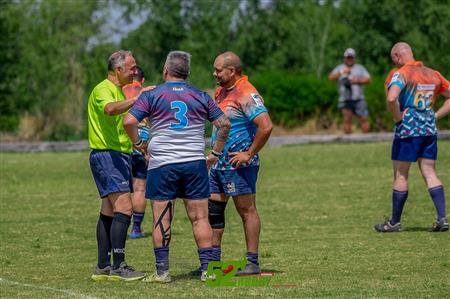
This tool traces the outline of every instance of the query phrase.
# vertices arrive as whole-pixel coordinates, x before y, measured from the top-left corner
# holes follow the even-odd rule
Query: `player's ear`
[[[229,69],[231,73],[231,76],[234,76],[236,73],[236,68],[231,66],[230,65]]]

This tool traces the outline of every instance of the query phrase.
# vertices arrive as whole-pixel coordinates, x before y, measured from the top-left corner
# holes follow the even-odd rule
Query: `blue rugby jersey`
[[[236,83],[233,88],[229,89],[219,87],[216,92],[215,98],[218,105],[230,120],[231,128],[223,152],[224,153],[212,167],[213,169],[224,170],[233,170],[237,168],[231,164],[230,161],[232,157],[228,154],[231,152],[240,152],[247,151],[250,147],[255,137],[257,127],[252,121],[259,115],[267,111],[265,106],[263,100],[256,89],[248,80],[248,76],[242,76]],[[246,163],[241,164],[238,168],[241,168],[259,165],[259,155],[256,154]],[[214,144],[216,137],[216,129],[214,128],[212,139],[212,144]]]
[[[388,88],[396,84],[401,90],[398,100],[400,105],[400,109],[403,115],[402,121],[395,126],[395,138],[405,138],[423,136],[429,136],[436,135],[437,131],[435,123],[435,114],[433,107],[436,97],[450,87],[450,83],[438,72],[430,68],[426,67],[419,61],[413,61],[401,67],[392,74]]]
[[[208,94],[200,90],[185,82],[169,81],[157,86],[154,90],[143,92],[129,112],[140,122],[147,117],[149,122],[150,140],[148,150],[150,157],[148,169],[153,169],[168,164],[186,162],[205,159],[204,151],[205,145],[204,135],[205,123],[206,120],[213,122],[224,114],[223,113]]]

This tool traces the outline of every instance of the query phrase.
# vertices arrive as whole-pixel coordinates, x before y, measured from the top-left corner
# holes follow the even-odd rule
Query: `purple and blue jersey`
[[[205,159],[204,152],[205,145],[204,134],[206,120],[213,122],[224,114],[217,106],[213,99],[206,93],[198,89],[185,82],[169,81],[156,87],[154,90],[143,92],[129,112],[139,121],[148,118],[150,135],[150,141],[148,149],[150,157],[148,169],[153,169],[165,165],[175,163],[179,163]]]

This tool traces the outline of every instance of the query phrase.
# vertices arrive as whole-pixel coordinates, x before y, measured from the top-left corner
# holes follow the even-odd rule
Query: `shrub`
[[[327,78],[319,79],[315,76],[275,71],[262,72],[250,77],[250,81],[254,84],[263,97],[266,105],[270,112],[273,122],[278,125],[286,127],[303,126],[308,119],[314,118],[318,120],[321,126],[325,128],[330,121],[341,119],[340,113],[337,107],[338,96],[336,83],[328,80]],[[394,128],[391,114],[387,111],[384,88],[384,78],[374,77],[369,85],[365,86],[365,96],[369,109],[369,120],[372,131],[390,131]],[[450,118],[448,117],[438,122],[438,127],[442,129],[446,129],[450,128]],[[442,99],[438,99],[436,108],[440,107],[443,103]]]

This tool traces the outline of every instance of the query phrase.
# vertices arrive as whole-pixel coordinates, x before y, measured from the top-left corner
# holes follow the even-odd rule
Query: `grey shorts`
[[[368,108],[367,104],[365,100],[361,99],[362,100],[352,100],[340,101],[338,104],[338,108],[341,109],[346,109],[350,110],[356,115],[360,117],[367,117],[368,115]]]

